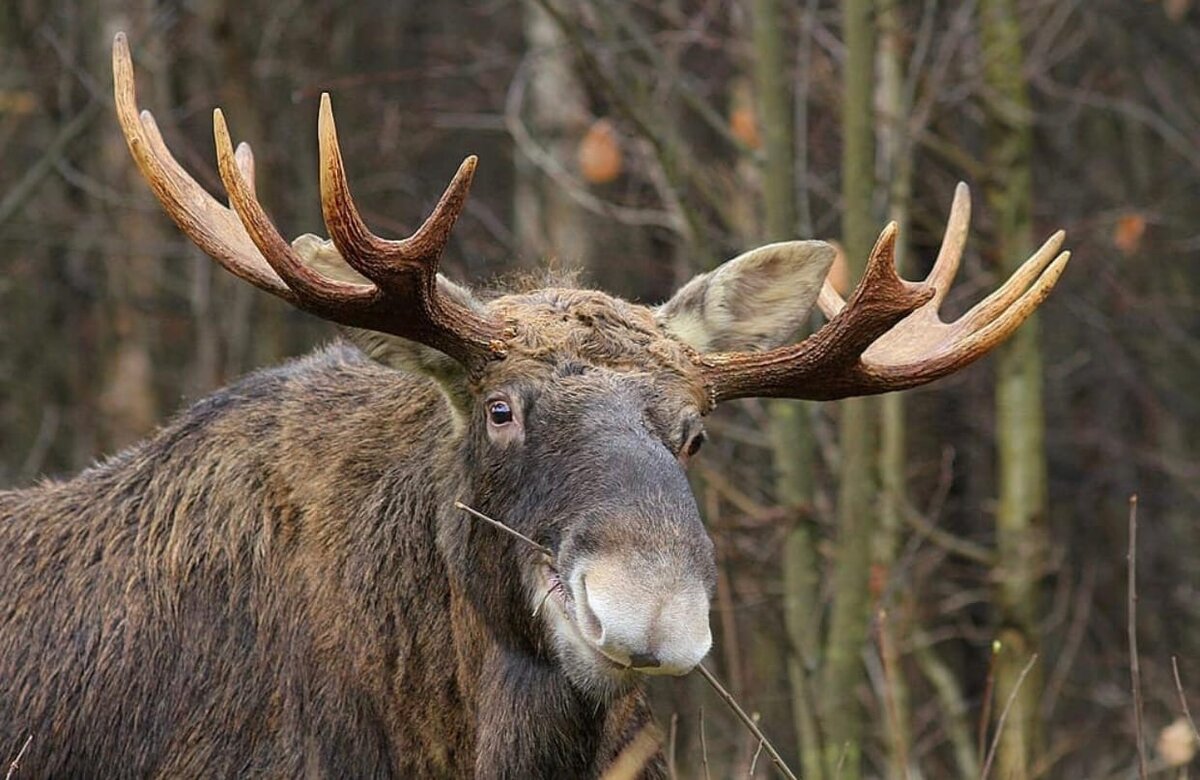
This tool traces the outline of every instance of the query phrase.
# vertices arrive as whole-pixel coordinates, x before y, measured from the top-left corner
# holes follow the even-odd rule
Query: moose
[[[213,112],[217,159],[230,206],[211,197],[172,157],[151,114],[138,111],[129,43],[118,33],[113,50],[116,113],[135,162],[168,215],[199,248],[240,279],[344,328],[345,338],[293,362],[251,375],[194,404],[148,439],[71,478],[0,494],[0,756],[14,755],[32,734],[20,771],[34,777],[431,777],[550,778],[599,776],[650,721],[643,675],[683,675],[710,650],[709,612],[715,574],[713,550],[685,475],[705,438],[703,419],[720,403],[749,396],[825,400],[907,389],[946,376],[982,356],[1010,335],[1049,294],[1070,258],[1057,232],[997,290],[953,323],[938,317],[967,240],[969,200],[965,184],[955,194],[940,254],[924,282],[902,281],[893,262],[896,226],[884,228],[848,301],[825,280],[835,251],[820,241],[792,241],[756,248],[689,282],[660,307],[642,306],[594,290],[557,287],[482,296],[438,274],[439,262],[471,184],[477,160],[467,157],[425,222],[408,239],[388,240],[370,233],[351,198],[328,95],[319,102],[320,201],[329,237],[282,238],[256,197],[252,150],[233,146],[221,110]],[[454,508],[457,500],[499,519],[552,552],[552,557]],[[795,343],[814,303],[829,317],[819,331]],[[641,770],[646,778],[666,776],[660,754]]]

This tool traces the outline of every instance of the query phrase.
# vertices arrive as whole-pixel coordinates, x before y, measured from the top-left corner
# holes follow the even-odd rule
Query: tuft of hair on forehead
[[[473,294],[482,301],[490,301],[512,295],[530,295],[546,289],[580,289],[583,270],[577,268],[545,267],[533,269],[521,269],[497,276],[483,287],[472,287]]]
[[[516,335],[509,342],[510,355],[551,363],[573,362],[597,365],[621,370],[654,373],[663,371],[693,380],[698,376],[692,348],[675,339],[660,326],[651,309],[596,290],[573,288],[550,287],[506,295],[489,302],[489,309],[510,324]]]

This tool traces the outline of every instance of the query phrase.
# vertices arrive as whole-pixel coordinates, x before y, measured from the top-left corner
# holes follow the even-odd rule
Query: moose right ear
[[[771,349],[791,342],[806,322],[837,252],[831,245],[819,240],[777,242],[757,248],[726,262],[713,271],[696,276],[655,312],[660,325],[675,338],[701,352],[752,351]]]
[[[465,414],[472,404],[466,371],[461,363],[441,352],[423,344],[390,334],[352,327],[342,327],[343,336],[374,361],[390,368],[424,375],[436,381],[449,401],[456,414]],[[370,282],[347,264],[331,241],[311,234],[304,234],[292,241],[292,247],[307,265],[327,278],[348,282],[365,284]],[[437,278],[439,295],[455,301],[465,307],[476,309],[481,307],[468,290],[446,279],[439,274]]]

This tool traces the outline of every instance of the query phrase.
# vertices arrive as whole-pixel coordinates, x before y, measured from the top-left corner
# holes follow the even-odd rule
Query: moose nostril
[[[661,663],[657,656],[653,654],[645,654],[635,653],[630,655],[630,666],[636,669],[647,669],[660,667]]]
[[[598,643],[602,642],[604,633],[600,619],[594,612],[589,604],[586,581],[586,576],[580,576],[580,582],[581,598],[577,599],[578,610],[580,619],[580,623],[586,636],[594,642]]]

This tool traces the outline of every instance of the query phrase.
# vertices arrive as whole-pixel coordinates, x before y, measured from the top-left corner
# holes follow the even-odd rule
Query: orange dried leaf
[[[587,181],[596,184],[610,183],[620,175],[623,165],[623,157],[616,131],[611,122],[606,119],[600,119],[593,123],[580,142],[577,155],[580,172]]]
[[[730,116],[730,133],[749,148],[758,149],[761,145],[761,141],[756,114],[751,108],[743,106],[734,109]]]
[[[1129,255],[1134,253],[1138,250],[1146,228],[1146,221],[1144,216],[1135,212],[1131,212],[1122,216],[1118,219],[1113,232],[1113,242],[1124,254]]]

